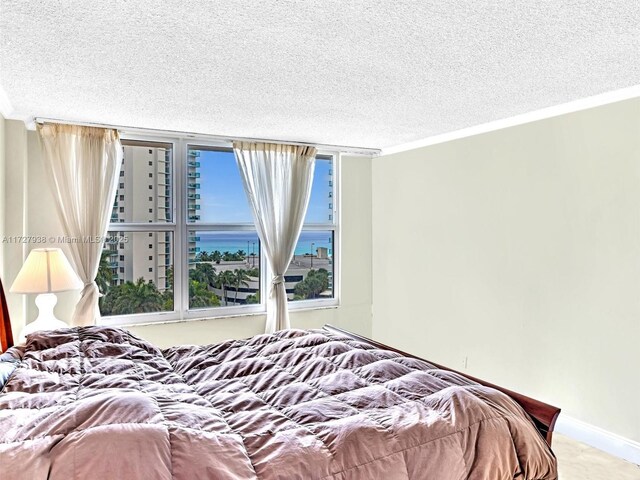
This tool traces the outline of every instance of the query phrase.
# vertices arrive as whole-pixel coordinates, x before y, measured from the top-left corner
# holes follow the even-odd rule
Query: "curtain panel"
[[[309,201],[315,165],[316,148],[308,146],[245,142],[234,142],[234,150],[246,194],[251,205],[256,227],[261,243],[261,248],[273,273],[267,305],[266,333],[290,328],[284,275],[292,259],[297,241],[301,231]]]
[[[45,164],[55,200],[56,208],[64,230],[64,234],[74,240],[69,245],[72,262],[78,275],[84,283],[80,298],[75,308],[71,322],[73,326],[93,325],[100,316],[98,301],[100,295],[95,279],[97,275],[103,244],[102,240],[106,235],[114,199],[123,152],[117,130],[81,126],[46,123],[37,127],[45,154]]]

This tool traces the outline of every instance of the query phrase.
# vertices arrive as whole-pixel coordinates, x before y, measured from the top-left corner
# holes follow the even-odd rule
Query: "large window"
[[[124,160],[113,208],[109,236],[105,244],[98,279],[103,295],[99,304],[106,323],[117,324],[264,312],[270,273],[260,250],[260,244],[233,152],[228,146],[180,139],[168,139],[161,141],[123,140]],[[309,206],[293,259],[285,275],[286,288],[292,309],[336,304],[336,221],[335,156],[318,155]]]
[[[198,297],[190,297],[189,309],[236,307],[247,305],[260,305],[261,265],[259,242],[252,218],[251,209],[245,194],[233,151],[225,148],[188,145],[187,180],[188,204],[187,224],[189,243],[189,273],[191,285],[200,280],[202,270],[208,272],[208,289],[217,298],[214,304],[202,305]],[[190,200],[195,194],[197,201]]]
[[[294,257],[285,275],[285,283],[289,300],[297,302],[308,300],[334,299],[334,248],[335,242],[334,177],[334,167],[333,156],[317,156],[311,195],[304,225],[294,253]]]
[[[173,285],[175,224],[173,218],[173,143],[123,141],[123,160],[111,218],[111,227],[104,246],[97,281],[99,288],[104,296],[99,300],[102,315],[123,315],[174,311],[174,292]]]

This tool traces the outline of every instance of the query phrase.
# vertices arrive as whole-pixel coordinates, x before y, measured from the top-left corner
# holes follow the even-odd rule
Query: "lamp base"
[[[24,344],[26,340],[26,336],[37,331],[52,330],[69,327],[69,325],[55,317],[54,308],[57,303],[57,297],[55,293],[48,293],[44,294],[40,294],[36,297],[35,302],[39,309],[39,313],[36,320],[26,325],[21,332],[17,344]]]

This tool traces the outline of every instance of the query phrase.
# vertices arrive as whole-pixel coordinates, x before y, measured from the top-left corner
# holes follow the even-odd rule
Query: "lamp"
[[[26,294],[33,293],[38,293],[35,302],[39,310],[39,314],[35,321],[25,326],[21,332],[18,343],[23,343],[27,335],[40,330],[49,330],[69,327],[66,323],[56,318],[54,312],[54,308],[57,302],[56,292],[71,290],[81,288],[83,284],[71,266],[61,249],[57,248],[38,248],[31,251],[11,287],[9,292]]]

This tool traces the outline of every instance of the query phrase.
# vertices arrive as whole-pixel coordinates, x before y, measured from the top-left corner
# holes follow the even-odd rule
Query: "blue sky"
[[[223,223],[239,223],[252,222],[252,215],[245,195],[233,152],[202,150],[198,159],[200,163],[199,171],[201,176],[199,180],[201,187],[199,191],[200,195],[200,214],[202,222]],[[329,204],[332,199],[328,197],[330,188],[329,186],[331,162],[327,160],[317,160],[310,201],[305,223],[323,223],[328,221],[329,213]]]

